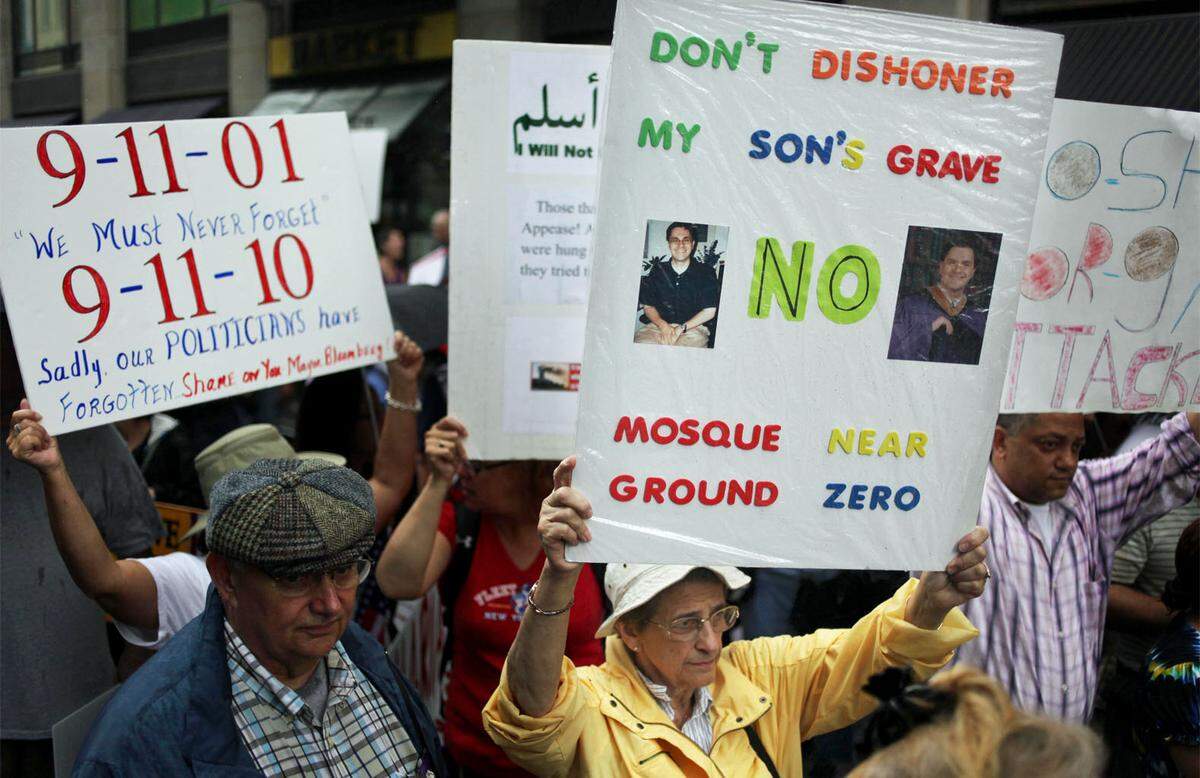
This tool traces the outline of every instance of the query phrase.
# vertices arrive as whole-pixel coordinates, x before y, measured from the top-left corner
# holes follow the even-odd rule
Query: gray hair
[[[1023,430],[1036,423],[1039,414],[1033,413],[1024,413],[1022,414],[998,414],[996,422],[996,426],[1001,427],[1009,435],[1017,435]]]

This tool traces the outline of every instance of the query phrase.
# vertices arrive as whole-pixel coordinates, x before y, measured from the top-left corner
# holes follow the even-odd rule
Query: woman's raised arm
[[[539,535],[547,558],[542,573],[530,594],[530,602],[519,629],[517,637],[508,654],[506,674],[512,699],[525,715],[538,716],[546,714],[552,707],[556,696],[568,630],[569,613],[582,564],[565,560],[565,547],[590,540],[586,520],[592,516],[590,505],[584,496],[570,486],[576,459],[573,455],[559,464],[554,473],[554,491],[543,501],[538,527]]]

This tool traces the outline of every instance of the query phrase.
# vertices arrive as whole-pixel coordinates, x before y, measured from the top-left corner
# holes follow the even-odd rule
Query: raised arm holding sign
[[[716,566],[611,564],[604,583],[614,611],[596,634],[606,638],[606,662],[598,667],[577,667],[564,657],[568,614],[582,565],[568,561],[565,549],[591,538],[589,500],[571,485],[576,460],[568,458],[555,470],[555,490],[544,500],[538,527],[547,558],[496,690],[484,711],[484,727],[517,763],[536,774],[639,774],[648,754],[659,754],[682,771],[691,765],[698,775],[759,760],[774,775],[798,775],[802,773],[801,740],[850,724],[875,706],[863,689],[869,676],[889,666],[913,665],[918,677],[926,677],[948,660],[953,648],[977,634],[956,607],[980,595],[988,580],[986,531],[978,527],[957,542],[956,555],[944,568],[912,581],[850,629],[731,643],[723,648],[721,635],[738,621],[738,607],[727,602],[730,593],[750,582],[736,567]],[[657,708],[639,688],[644,684],[657,701]]]

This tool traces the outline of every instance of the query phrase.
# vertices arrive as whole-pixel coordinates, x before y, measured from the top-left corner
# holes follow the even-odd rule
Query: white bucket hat
[[[693,569],[707,569],[717,575],[731,591],[743,588],[751,582],[750,578],[736,567],[728,566],[706,566],[614,563],[608,565],[605,576],[605,591],[613,606],[613,613],[599,626],[595,638],[603,638],[616,632],[615,625],[621,617],[648,602],[659,593],[685,578]]]

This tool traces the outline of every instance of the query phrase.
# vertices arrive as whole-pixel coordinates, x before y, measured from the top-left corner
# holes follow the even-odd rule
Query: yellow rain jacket
[[[768,778],[767,769],[754,753],[744,729],[753,725],[781,776],[802,776],[801,740],[844,727],[872,711],[876,701],[860,690],[870,676],[890,666],[911,665],[922,680],[950,661],[954,649],[979,633],[956,607],[937,631],[923,630],[904,621],[905,605],[917,582],[911,579],[891,597],[848,630],[824,630],[802,637],[781,636],[734,642],[722,650],[712,691],[713,750],[708,755],[670,722],[639,678],[629,653],[617,635],[607,638],[605,664],[578,668],[564,656],[554,708],[540,718],[521,714],[509,693],[507,663],[498,686],[482,713],[486,732],[516,763],[539,776],[709,776]]]

